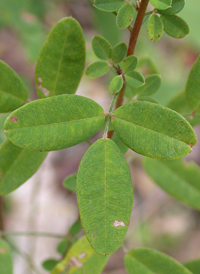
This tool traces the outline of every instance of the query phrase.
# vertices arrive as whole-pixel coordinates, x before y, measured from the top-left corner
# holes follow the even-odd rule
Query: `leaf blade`
[[[124,0],[95,0],[94,2],[94,6],[99,9],[104,11],[111,12],[117,11],[119,9],[124,5]]]
[[[93,50],[95,54],[98,58],[103,60],[107,60],[109,59],[111,54],[112,48],[110,44],[104,37],[98,36],[94,36],[92,40],[92,44]]]
[[[86,235],[92,247],[100,254],[110,254],[117,250],[121,244],[127,231],[131,212],[133,199],[132,188],[132,182],[128,165],[123,155],[115,143],[109,139],[100,139],[91,146],[84,156],[79,167],[77,185],[77,195],[80,214],[83,228]],[[119,211],[115,209],[119,207]]]
[[[1,239],[0,240],[0,264],[1,274],[13,274],[13,262],[11,254],[11,251],[9,246],[5,240]]]
[[[157,14],[152,14],[149,19],[147,25],[147,29],[148,35],[150,39],[153,43],[159,41],[161,38],[163,34],[164,28],[164,26],[161,19],[160,18]]]
[[[110,68],[107,62],[103,61],[98,61],[91,63],[86,69],[85,73],[87,77],[92,79],[93,78],[97,78],[102,76],[106,74],[110,69]]]
[[[165,16],[167,15],[161,15],[161,18],[164,25],[164,30],[168,35],[173,37],[176,38],[184,38],[188,33],[189,35],[190,30],[186,22],[181,18],[177,16],[173,15]]]
[[[117,25],[119,29],[124,29],[128,27],[131,23],[133,19],[134,15],[134,9],[132,5],[127,3],[121,7],[118,12],[116,20],[117,21]]]

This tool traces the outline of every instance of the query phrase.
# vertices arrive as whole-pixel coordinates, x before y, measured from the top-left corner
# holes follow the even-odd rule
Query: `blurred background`
[[[112,45],[123,41],[128,42],[130,33],[126,30],[120,31],[116,28],[115,15],[96,10],[92,5],[93,0],[0,0],[0,58],[13,68],[21,77],[28,88],[30,99],[37,99],[34,81],[34,70],[38,54],[52,26],[63,17],[72,16],[78,20],[84,31],[87,48],[87,64],[97,59],[91,49],[91,40],[94,35],[100,34],[109,40]],[[134,189],[134,205],[129,229],[123,247],[112,255],[103,273],[118,274],[126,273],[123,261],[124,251],[137,246],[144,246],[154,248],[167,253],[182,262],[200,257],[200,214],[193,210],[179,203],[159,189],[144,172],[141,162],[141,157],[129,150],[125,156],[130,166]],[[3,224],[5,230],[22,232],[29,231],[46,232],[66,235],[74,222],[79,219],[76,197],[74,193],[65,189],[62,184],[65,177],[77,171],[81,159],[88,147],[86,142],[68,149],[49,153],[46,159],[36,174],[18,189],[4,198],[4,209]],[[171,38],[165,34],[158,43],[154,44],[148,38],[144,22],[137,46],[136,55],[140,58],[144,56],[150,56],[154,62],[162,78],[162,86],[154,96],[162,105],[166,105],[174,95],[183,89],[192,66],[200,52],[200,7],[199,0],[191,0],[186,2],[186,6],[180,15],[189,25],[191,30],[189,35],[181,40]],[[60,238],[17,236],[11,238],[16,247],[20,250],[22,254],[14,253],[15,274],[40,273],[48,273],[41,265],[43,261],[49,258],[61,259],[62,257],[56,250]],[[83,77],[77,93],[91,98],[100,104],[107,112],[111,96],[108,90],[110,75],[92,80]],[[193,151],[186,160],[193,160],[200,165],[200,147],[198,142]],[[2,129],[3,123],[8,114],[0,115],[0,128]],[[91,143],[101,136],[101,131],[91,139]],[[195,131],[200,139],[200,127],[196,126]],[[1,129],[0,136],[0,144],[5,138]],[[32,260],[28,259],[24,253],[28,254]]]

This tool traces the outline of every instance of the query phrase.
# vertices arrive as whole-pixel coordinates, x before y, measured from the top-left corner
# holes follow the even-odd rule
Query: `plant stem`
[[[66,235],[54,234],[54,233],[38,232],[20,232],[4,231],[0,231],[0,234],[6,237],[7,236],[23,236],[40,237],[44,237],[55,238],[62,239],[66,238]]]
[[[107,120],[105,129],[103,137],[105,140],[108,136],[108,134],[110,119],[110,117],[114,107],[117,97],[118,94],[114,94],[114,95],[111,102],[109,110],[109,115],[107,116]]]
[[[139,7],[138,13],[136,18],[135,23],[130,36],[129,45],[128,49],[127,56],[133,55],[134,53],[138,37],[143,21],[145,14],[149,1],[150,0],[142,0],[140,4],[140,9]],[[124,82],[123,86],[119,93],[116,104],[116,109],[121,106],[122,106],[125,93],[126,86],[126,82]],[[114,131],[110,131],[109,133],[108,131],[108,138],[112,138]]]

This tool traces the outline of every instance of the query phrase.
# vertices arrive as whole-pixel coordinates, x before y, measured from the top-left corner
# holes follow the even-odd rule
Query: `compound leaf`
[[[111,54],[112,48],[110,44],[106,39],[101,36],[94,36],[92,40],[92,46],[95,54],[98,58],[103,60],[107,60],[109,59]]]
[[[172,3],[172,0],[150,0],[150,3],[157,9],[164,10],[170,7]]]
[[[7,242],[2,239],[0,239],[0,266],[1,274],[13,274],[13,263],[11,253],[10,247],[8,246]]]
[[[112,124],[119,138],[130,148],[136,152],[145,156],[162,159],[176,159],[181,158],[189,154],[192,150],[191,146],[196,145],[196,136],[190,124],[179,114],[165,107],[148,102],[138,102],[129,103],[114,111],[113,115]]]
[[[118,93],[121,89],[123,85],[123,79],[121,75],[114,77],[111,82],[110,85],[110,91],[113,93]]]
[[[133,88],[137,88],[143,86],[145,82],[145,80],[142,74],[136,71],[129,71],[126,75],[125,77],[127,84],[131,86]]]
[[[91,274],[100,274],[104,268],[109,258],[109,256],[103,256],[96,253],[91,247],[86,237],[82,237],[74,243],[74,245],[70,248],[65,257],[55,268],[51,273],[52,274],[61,274],[65,273],[70,274],[80,274],[84,273]]]
[[[116,45],[112,50],[111,54],[111,58],[114,63],[119,63],[125,58],[127,51],[127,45],[124,43],[120,43]]]
[[[2,61],[0,61],[0,113],[4,113],[12,111],[20,107],[26,103],[28,96],[27,90],[26,89],[22,81],[19,77],[7,64]]]
[[[104,123],[103,111],[102,107],[90,99],[76,95],[60,95],[49,98],[37,100],[25,105],[11,114],[5,122],[4,131],[8,139],[15,144],[21,147],[42,151],[60,150],[77,144],[87,140],[95,134],[99,129],[103,127]]]
[[[195,260],[184,263],[184,266],[194,274],[200,274],[200,259],[196,260]]]
[[[35,76],[37,91],[39,98],[43,98],[63,94],[74,94],[76,91],[82,76],[84,70],[85,64],[85,43],[84,39],[83,32],[79,24],[75,19],[71,18],[65,18],[61,20],[54,26],[46,40],[37,60],[36,71]]]
[[[117,25],[119,29],[124,29],[128,27],[131,23],[133,19],[134,15],[134,9],[132,5],[127,3],[128,4],[126,4],[119,9],[117,16]]]
[[[98,61],[91,63],[86,69],[85,73],[88,78],[95,78],[100,77],[107,73],[110,69],[110,68],[107,62],[103,61]]]
[[[135,56],[132,55],[127,57],[122,61],[121,65],[122,71],[125,73],[131,72],[131,71],[135,70],[135,69],[137,66],[138,62],[138,58]]]
[[[192,162],[188,164],[186,164],[181,160],[166,161],[153,159],[144,158],[144,167],[147,173],[155,182],[159,186],[170,195],[181,202],[193,208],[200,210],[200,168],[196,164]]]
[[[164,31],[169,35],[175,38],[182,38],[186,36],[189,32],[190,30],[186,22],[181,18],[175,15],[171,15],[167,16],[165,15],[161,15],[160,19],[161,18],[164,25]]]
[[[97,252],[103,255],[110,254],[116,251],[122,243],[127,231],[131,213],[133,200],[132,183],[130,172],[128,165],[123,155],[115,143],[115,142],[109,139],[100,139],[90,147],[84,156],[79,167],[77,185],[77,193],[78,203],[83,229],[91,245],[95,250]]]
[[[157,14],[152,14],[149,19],[147,25],[147,30],[149,38],[153,41],[151,42],[156,42],[160,40],[163,34],[164,28],[163,22]]]
[[[185,0],[172,0],[172,4],[171,7],[168,8],[164,10],[158,10],[157,12],[164,15],[174,15],[178,13],[184,8],[185,4]]]
[[[42,163],[46,157],[47,153],[38,152],[20,148],[16,146],[7,140],[5,140],[0,147],[0,195],[4,195],[13,191],[24,183],[35,173]]]
[[[76,193],[76,188],[77,174],[73,174],[71,175],[66,178],[65,179],[63,183],[63,186],[67,189],[75,193]]]
[[[178,262],[172,258],[165,254],[152,249],[144,248],[137,248],[128,252],[128,253],[125,257],[125,264],[128,274],[152,274],[156,273],[163,274],[175,273],[180,274],[193,274]]]
[[[124,0],[95,0],[94,2],[94,6],[99,9],[107,12],[112,12],[116,11],[121,8],[124,4]]]
[[[191,109],[196,111],[200,111],[200,56],[199,56],[192,68],[186,86],[186,99],[188,104],[191,108]]]

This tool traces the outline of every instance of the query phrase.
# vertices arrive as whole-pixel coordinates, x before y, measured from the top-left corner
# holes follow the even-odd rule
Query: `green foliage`
[[[66,239],[62,239],[64,240],[60,241],[57,247],[57,252],[63,255],[65,255],[68,250],[70,246],[70,242]]]
[[[77,220],[72,226],[70,229],[69,234],[69,235],[73,237],[80,233],[82,229],[81,223],[80,220]]]
[[[135,103],[130,103],[123,106],[114,111],[114,118],[112,122],[117,135],[128,147],[138,153],[152,158],[167,159],[175,159],[182,158],[191,152],[191,146],[196,145],[196,136],[190,124],[179,114],[165,107],[147,102],[133,102]]]
[[[149,274],[158,273],[163,274],[174,273],[181,274],[193,274],[182,265],[167,255],[163,253],[156,251],[152,249],[144,248],[137,248],[128,252],[128,253],[125,257],[125,265],[128,272],[128,274]]]
[[[160,40],[163,34],[164,28],[163,22],[162,21],[160,17],[156,14],[152,14],[149,19],[147,25],[147,29],[149,38],[153,41],[151,42],[156,42]]]
[[[27,90],[26,89],[22,81],[19,77],[7,64],[2,61],[0,61],[0,113],[3,113],[12,111],[18,108],[26,103],[28,96]]]
[[[172,0],[172,4],[171,7],[168,8],[164,10],[158,10],[158,13],[165,15],[174,15],[178,13],[184,8],[185,4],[185,0]]]
[[[152,95],[157,92],[161,85],[161,79],[160,75],[157,75],[153,74],[145,78],[145,84],[143,86],[139,87],[137,93],[141,96],[148,96]]]
[[[49,272],[53,270],[59,262],[58,260],[54,259],[47,259],[49,260],[45,260],[42,264],[43,268],[48,271],[49,271]]]
[[[124,155],[128,150],[128,147],[120,140],[116,133],[115,132],[112,138],[112,139],[116,144],[119,148]]]
[[[95,0],[94,2],[94,6],[99,9],[107,12],[113,12],[119,10],[124,4],[124,0]]]
[[[134,88],[137,88],[143,86],[145,82],[145,80],[142,74],[136,71],[128,71],[125,77],[127,84]]]
[[[183,160],[166,161],[154,159],[150,159],[146,158],[144,161],[144,167],[149,176],[154,180],[156,184],[169,194],[181,202],[193,208],[200,210],[200,183],[199,185],[200,177],[200,168],[196,164],[192,162],[188,164],[184,164]]]
[[[90,78],[95,78],[100,77],[107,73],[110,69],[109,64],[107,62],[103,61],[97,61],[92,63],[91,63],[87,68],[85,72],[86,76]]]
[[[5,240],[1,239],[0,240],[0,266],[1,274],[13,274],[13,265],[11,253],[10,247],[8,245]]]
[[[72,274],[80,274],[84,273],[91,274],[100,274],[104,268],[109,258],[109,256],[103,256],[98,254],[92,249],[87,240],[86,237],[82,237],[76,242],[74,244],[70,249],[63,260],[57,265],[51,273],[52,274],[61,274],[65,273]]]
[[[6,139],[0,147],[0,195],[4,195],[13,191],[24,183],[35,173],[42,163],[46,157],[47,153],[28,150],[16,146],[7,140]]]
[[[25,148],[42,151],[50,151],[62,149],[72,146],[87,140],[95,134],[104,125],[103,108],[90,99],[76,95],[62,95],[34,101],[22,107],[10,114],[5,123],[4,130],[8,139],[16,145]],[[67,134],[68,138],[65,138]]]
[[[150,0],[150,3],[157,9],[164,10],[170,7],[172,3],[172,0]]]
[[[188,79],[186,87],[186,99],[188,104],[192,110],[199,111],[200,109],[200,70],[200,57],[198,57],[198,58],[193,66]]]
[[[111,58],[114,63],[119,63],[126,57],[127,49],[127,45],[124,43],[120,43],[116,45],[112,50],[111,54]]]
[[[132,55],[127,57],[122,61],[121,66],[121,68],[124,73],[127,73],[132,71],[136,69],[138,62],[138,58],[135,56]]]
[[[127,231],[131,213],[133,200],[131,176],[128,165],[123,155],[115,143],[109,139],[100,139],[90,147],[82,159],[79,167],[77,185],[77,195],[80,214],[84,231],[92,247],[99,253],[104,255],[113,253],[119,248],[122,243]]]
[[[63,186],[67,189],[75,193],[76,192],[76,188],[77,174],[73,174],[65,178],[64,183],[63,181]]]
[[[118,93],[121,89],[123,85],[123,79],[121,75],[114,77],[111,82],[110,85],[110,91],[113,93]]]
[[[200,261],[199,259],[197,260],[191,261],[184,263],[184,266],[188,269],[194,274],[200,274]]]
[[[110,59],[110,55],[111,55],[112,48],[109,42],[104,38],[100,36],[94,36],[92,40],[92,45],[94,52],[99,59],[106,60]]]
[[[159,104],[159,103],[155,98],[148,96],[138,96],[137,99],[137,101],[145,101],[157,104]]]
[[[186,22],[181,18],[177,16],[173,15],[165,16],[167,15],[161,15],[161,18],[163,22],[164,26],[164,31],[169,35],[175,38],[183,38],[188,34],[190,30]]]
[[[119,9],[117,16],[117,25],[119,29],[124,29],[128,27],[131,23],[133,19],[134,15],[134,9],[132,5],[127,3],[128,4],[126,4]]]
[[[76,92],[78,86],[84,70],[85,64],[85,43],[83,33],[81,28],[79,24],[75,19],[71,18],[64,18],[57,23],[53,28],[50,33],[41,51],[37,60],[35,79],[39,98],[43,98],[63,94],[72,94]]]

